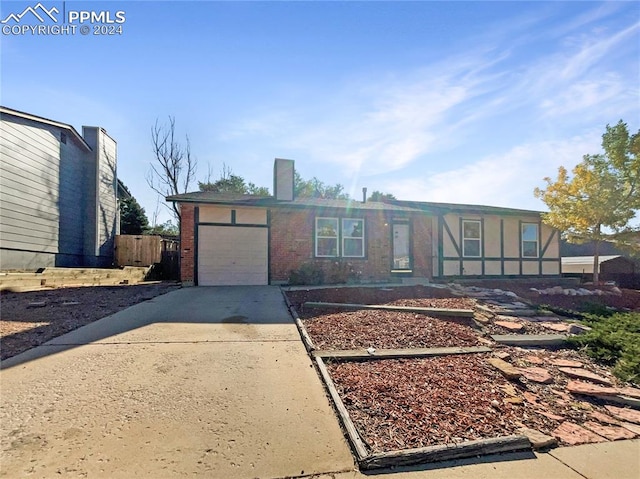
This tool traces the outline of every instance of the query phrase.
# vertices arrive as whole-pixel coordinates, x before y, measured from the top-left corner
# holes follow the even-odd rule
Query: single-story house
[[[294,198],[294,161],[276,159],[274,169],[274,195],[269,197],[198,192],[169,196],[166,200],[178,203],[181,211],[181,280],[186,284],[207,285],[260,284],[287,284],[292,272],[307,267],[318,268],[326,274],[367,282],[382,282],[402,278],[441,280],[457,278],[481,278],[558,276],[560,272],[559,233],[541,222],[540,212],[496,207],[401,201],[381,202],[350,200]]]
[[[71,125],[0,106],[0,269],[36,269],[51,266],[73,267],[78,266],[105,267],[113,264],[114,238],[119,228],[119,215],[117,199],[117,144],[102,127],[83,126],[81,136]]]

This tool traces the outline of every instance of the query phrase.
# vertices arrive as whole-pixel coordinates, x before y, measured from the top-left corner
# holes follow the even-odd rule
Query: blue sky
[[[640,2],[257,2],[159,1],[61,2],[41,0],[44,7],[127,13],[121,36],[1,35],[0,104],[79,127],[101,125],[118,143],[118,174],[152,218],[159,202],[145,181],[152,156],[150,130],[154,122],[174,115],[179,135],[189,135],[192,151],[199,163],[198,178],[205,179],[209,167],[217,178],[224,164],[256,185],[271,187],[274,157],[294,159],[303,178],[317,177],[328,184],[340,183],[358,199],[362,187],[394,194],[399,199],[481,204],[543,210],[545,205],[533,197],[533,189],[562,165],[571,168],[587,153],[598,153],[605,126],[623,119],[634,132],[640,127]],[[38,2],[1,2],[1,19]],[[169,210],[160,208],[159,222],[169,219]]]

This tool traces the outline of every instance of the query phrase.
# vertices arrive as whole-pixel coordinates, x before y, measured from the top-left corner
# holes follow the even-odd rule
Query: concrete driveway
[[[2,456],[1,477],[169,477],[190,476],[236,478],[273,478],[353,471],[354,463],[336,419],[277,287],[203,287],[178,290],[135,306],[70,333],[2,363],[0,425]]]

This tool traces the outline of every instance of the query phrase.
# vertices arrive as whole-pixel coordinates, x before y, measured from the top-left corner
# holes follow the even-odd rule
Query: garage
[[[198,243],[197,252],[197,277],[198,285],[205,286],[234,285],[268,285],[268,228],[257,226],[220,226],[200,225],[197,234]]]

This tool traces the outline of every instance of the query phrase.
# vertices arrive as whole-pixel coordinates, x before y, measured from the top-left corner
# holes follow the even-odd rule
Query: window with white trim
[[[522,256],[525,257],[537,258],[539,254],[538,229],[539,225],[535,223],[522,223],[521,228]]]
[[[481,222],[476,220],[462,220],[463,240],[463,257],[481,257]]]
[[[320,257],[338,257],[338,218],[328,218],[318,217],[316,220],[316,225],[315,234],[316,238],[315,245],[315,256]]]
[[[317,217],[315,220],[315,257],[338,257],[361,258],[365,256],[364,219],[358,218],[345,218]]]
[[[364,257],[364,219],[353,219],[342,219],[342,257]]]

